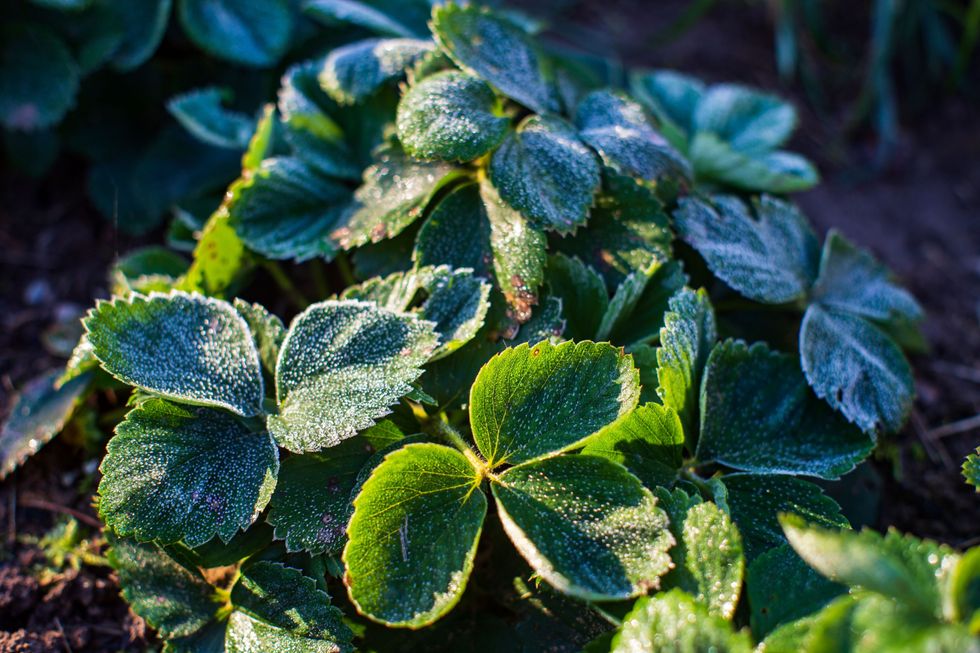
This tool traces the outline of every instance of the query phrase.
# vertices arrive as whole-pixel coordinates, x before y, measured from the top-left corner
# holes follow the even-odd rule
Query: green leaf
[[[526,217],[537,228],[568,234],[586,222],[596,192],[600,185],[600,166],[595,154],[580,140],[573,126],[558,117],[530,116],[521,122],[515,131],[509,134],[492,156],[489,165],[489,178],[503,200]]]
[[[803,157],[791,152],[777,151],[758,156],[749,155],[735,150],[727,143],[710,133],[700,133],[694,138],[689,154],[698,179],[726,184],[740,190],[752,192],[790,193],[806,190],[816,185],[819,180],[819,173],[810,162]]]
[[[207,625],[214,617],[220,606],[214,595],[214,590],[196,570],[189,569],[170,556],[165,550],[152,543],[141,544],[129,539],[118,538],[107,532],[106,537],[111,547],[108,553],[108,561],[117,573],[123,596],[134,612],[165,637],[184,637],[192,635]]]
[[[419,231],[412,256],[413,261],[419,267],[447,264],[454,269],[471,268],[476,276],[489,278],[493,269],[493,254],[490,243],[490,225],[486,209],[480,196],[479,184],[469,183],[455,188],[439,201]]]
[[[61,374],[57,371],[50,371],[27,383],[14,400],[0,431],[0,480],[6,477],[54,437],[62,431],[88,388],[92,375],[87,371],[63,381],[58,381]]]
[[[336,445],[366,428],[389,412],[389,406],[411,390],[411,384],[421,373],[421,365],[427,361],[438,342],[431,324],[363,302],[329,300],[312,305],[294,319],[281,350],[276,372],[277,396],[280,414],[269,416],[268,427],[280,445],[294,452],[315,451]]]
[[[354,502],[355,509],[348,528],[349,541],[343,553],[348,593],[360,612],[372,619],[388,625],[416,628],[430,624],[450,610],[459,600],[470,574],[487,506],[486,498],[479,489],[479,474],[461,453],[442,445],[419,443],[409,445],[388,455],[367,480]]]
[[[685,198],[680,200],[680,208],[674,212],[675,222],[681,237],[703,255],[712,272],[741,294],[756,301],[775,304],[803,300],[817,276],[819,252],[817,239],[801,213],[790,204],[767,196],[760,198],[753,206],[758,217],[753,217],[748,206],[734,196],[713,196],[711,205],[699,199]]]
[[[246,255],[244,245],[229,222],[229,218],[226,210],[220,210],[210,217],[201,234],[194,251],[192,264],[177,286],[180,290],[200,292],[209,295],[223,295],[238,276],[245,264]]]
[[[169,294],[133,295],[127,298],[99,302],[84,320],[88,337],[103,368],[118,379],[148,392],[179,402],[224,408],[246,417],[260,414],[264,393],[258,353],[246,323],[230,304],[200,295],[174,291]]]
[[[236,298],[233,303],[234,308],[243,317],[253,336],[257,350],[264,369],[270,374],[274,375],[280,349],[286,334],[285,328],[280,318],[269,311],[259,304],[255,303],[250,304],[240,299]]]
[[[211,408],[182,406],[157,399],[148,399],[132,410],[117,428],[101,466],[99,513],[108,525],[121,535],[134,537],[140,541],[155,540],[165,543],[181,540],[191,547],[199,546],[217,535],[226,543],[241,529],[247,528],[264,508],[272,494],[279,469],[278,450],[266,431],[253,431],[231,414]]]
[[[222,106],[229,92],[213,87],[209,87],[185,93],[172,98],[167,104],[167,109],[190,133],[203,142],[219,147],[235,149],[243,149],[248,145],[255,127],[255,121],[241,113],[230,111]]]
[[[667,550],[675,542],[667,527],[667,516],[657,505],[655,497],[623,467],[604,458],[584,455],[569,455],[530,462],[508,469],[491,486],[498,505],[498,513],[509,537],[537,574],[561,592],[587,600],[616,600],[636,597],[659,585],[659,578],[671,567]]]
[[[632,74],[630,80],[630,87],[634,96],[654,114],[665,137],[679,150],[685,151],[689,137],[693,135],[693,121],[695,113],[705,91],[705,85],[696,78],[669,70],[639,71]]]
[[[610,338],[614,343],[625,343],[628,349],[635,350],[638,346],[659,341],[671,298],[684,287],[688,280],[678,260],[667,260],[663,262],[655,262],[653,273],[646,282],[642,292],[632,309],[627,320],[622,320],[613,328]],[[657,384],[653,383],[650,391],[654,390]],[[656,366],[655,359],[652,365]]]
[[[364,468],[375,452],[405,437],[395,425],[386,419],[358,436],[347,440],[325,452],[290,456],[283,462],[275,492],[271,499],[268,520],[275,528],[275,538],[285,540],[287,551],[304,550],[314,554],[328,553],[339,554],[347,540],[345,530],[353,509],[352,495]]]
[[[627,276],[617,288],[607,307],[595,336],[595,340],[611,340],[611,334],[629,328],[629,324],[632,320],[632,315],[642,296],[648,283],[661,266],[660,261],[655,261],[651,265],[633,272]]]
[[[591,267],[584,264],[576,257],[570,257],[560,253],[549,257],[546,274],[546,280],[551,294],[561,299],[563,315],[566,321],[565,336],[572,340],[585,340],[595,338],[604,315],[608,307],[609,299],[602,277]]]
[[[125,72],[135,69],[150,59],[161,43],[169,22],[172,0],[148,0],[144,2],[113,2],[111,6],[113,13],[120,22],[123,29],[122,41],[112,54],[112,63],[117,70]]]
[[[980,447],[978,447],[976,453],[972,453],[966,456],[962,465],[962,473],[967,483],[974,486],[980,493]]]
[[[261,561],[245,565],[231,591],[230,598],[234,609],[229,618],[225,643],[227,653],[259,653],[263,651],[280,651],[284,653],[350,653],[355,650],[351,642],[353,634],[343,620],[343,614],[329,603],[329,595],[317,588],[315,579],[304,576],[299,570],[287,567],[279,563]]]
[[[273,543],[273,529],[265,522],[257,522],[244,531],[241,531],[226,543],[217,538],[193,549],[180,542],[167,546],[166,550],[184,563],[194,567],[205,569],[212,569],[237,564],[268,548]]]
[[[779,514],[790,513],[804,517],[807,521],[828,527],[847,528],[850,524],[841,513],[840,506],[832,499],[826,496],[820,487],[808,481],[781,475],[735,473],[724,475],[722,482],[727,492],[727,501],[730,515],[741,533],[746,556],[750,563],[767,550],[785,544],[786,540],[777,518]]]
[[[669,300],[670,311],[664,315],[664,326],[660,331],[661,346],[657,351],[657,393],[665,405],[674,409],[680,417],[684,433],[691,434],[689,440],[694,443],[698,421],[699,399],[703,371],[717,336],[714,311],[707,293],[704,289],[696,291],[684,288]]]
[[[226,204],[230,224],[244,243],[250,248],[270,258],[303,261],[316,257],[332,258],[337,252],[337,245],[330,237],[341,219],[350,198],[350,191],[339,183],[321,175],[297,158],[283,157],[266,159],[259,169],[242,177],[231,186]]]
[[[530,320],[532,307],[538,303],[538,290],[543,281],[547,255],[547,240],[545,234],[529,223],[524,217],[501,200],[495,188],[487,181],[480,184],[480,193],[483,200],[490,227],[490,244],[493,256],[493,266],[496,279],[509,307],[508,316],[520,325]]]
[[[153,290],[169,291],[174,285],[176,279],[188,270],[188,262],[184,257],[167,248],[159,246],[148,246],[131,251],[116,261],[109,274],[113,287],[112,291],[114,295],[124,295],[130,292],[137,292],[145,294]]]
[[[953,570],[943,598],[951,603],[951,609],[944,607],[944,611],[951,612],[951,617],[970,626],[975,633],[980,622],[980,547],[975,546],[965,551]]]
[[[751,609],[752,632],[761,640],[778,627],[816,612],[845,591],[843,587],[826,579],[817,573],[802,560],[787,543],[762,554],[749,566],[747,578],[747,596]]]
[[[330,235],[344,250],[394,237],[418,219],[437,192],[460,174],[451,165],[441,162],[428,162],[415,160],[396,147],[390,146],[382,149],[377,153],[375,163],[364,171],[363,183],[354,194],[354,202],[344,215],[342,224]]]
[[[58,123],[74,104],[79,85],[79,70],[67,46],[59,36],[44,27],[5,21],[0,30],[0,124],[9,129],[24,131],[38,130]]]
[[[849,471],[871,451],[873,443],[865,434],[848,423],[812,393],[793,356],[771,351],[761,342],[750,347],[739,341],[726,341],[716,346],[708,357],[701,388],[701,428],[697,448],[697,459],[702,462],[714,461],[739,470],[772,474],[777,473],[801,474],[833,479]]]
[[[606,458],[623,465],[647,487],[652,489],[658,486],[670,486],[676,479],[678,470],[682,464],[684,436],[680,420],[673,409],[653,403],[649,403],[638,407],[632,412],[588,440],[581,453]]]
[[[544,67],[544,63],[523,29],[499,15],[479,6],[448,3],[433,8],[431,28],[433,35],[440,46],[460,67],[482,78],[501,93],[539,114],[559,111],[559,103]]]
[[[638,375],[630,359],[608,343],[566,342],[558,345],[542,342],[532,346],[525,344],[507,350],[491,358],[480,372],[470,392],[470,418],[475,442],[491,468],[505,463],[517,464],[571,448],[633,410],[637,403],[639,392]]]
[[[796,112],[792,105],[778,97],[736,84],[719,84],[708,89],[700,100],[693,116],[693,131],[711,133],[728,143],[737,151],[749,154],[761,154],[779,147],[787,141],[797,125]]]
[[[879,329],[863,319],[847,313],[825,309],[815,304],[807,309],[800,329],[799,340],[801,363],[807,379],[817,395],[866,432],[878,431],[898,432],[912,408],[914,385],[911,368],[897,345]]]
[[[313,17],[332,26],[338,23],[355,25],[380,34],[410,38],[427,35],[426,22],[430,14],[430,5],[428,0],[304,0],[303,11]]]
[[[257,67],[270,67],[276,64],[289,47],[292,28],[292,13],[287,0],[178,0],[178,15],[186,33],[192,42],[207,53],[235,63]]]
[[[860,588],[898,601],[925,614],[942,619],[944,612],[942,596],[951,574],[960,556],[947,546],[901,534],[891,528],[885,536],[873,531],[831,530],[808,523],[800,516],[786,515],[779,519],[790,544],[807,563],[830,580],[844,584],[851,588]]]
[[[326,59],[318,78],[321,86],[335,101],[341,104],[357,104],[362,102],[384,85],[402,78],[406,70],[434,49],[432,42],[414,39],[365,39],[332,50]]]
[[[649,124],[641,106],[622,93],[604,89],[591,92],[579,103],[575,115],[575,123],[583,140],[598,152],[605,164],[622,174],[652,182],[666,176],[690,177],[690,164]]]
[[[732,624],[721,617],[711,615],[704,607],[683,591],[675,589],[668,592],[640,599],[624,621],[622,629],[613,640],[612,653],[703,653],[749,653],[753,650],[748,632],[734,632]]]
[[[410,88],[402,97],[398,106],[397,125],[399,139],[407,152],[418,158],[465,162],[477,159],[500,145],[509,130],[509,119],[502,114],[500,103],[489,86],[479,78],[460,71],[443,71],[427,77]]]

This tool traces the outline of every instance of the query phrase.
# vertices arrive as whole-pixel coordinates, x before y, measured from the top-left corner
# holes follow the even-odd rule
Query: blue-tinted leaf
[[[428,32],[426,26],[431,6],[429,0],[305,0],[303,7],[304,12],[328,24],[346,23],[365,28],[380,34],[408,38],[426,36]]]
[[[41,26],[5,21],[0,30],[0,124],[9,129],[32,131],[44,128],[59,122],[74,104],[79,84],[79,71],[68,47],[56,34]]]
[[[255,125],[254,121],[245,115],[225,109],[222,105],[225,94],[215,86],[186,93],[172,98],[167,105],[168,110],[189,132],[202,141],[212,145],[234,149],[244,149],[251,138]]]
[[[701,100],[705,90],[704,84],[695,78],[669,70],[659,70],[648,72],[641,71],[631,75],[630,86],[636,98],[642,103],[656,116],[662,133],[679,151],[686,151],[689,137],[693,136],[693,121],[696,109]]]
[[[111,4],[111,11],[122,24],[123,34],[121,42],[111,55],[114,67],[121,71],[128,71],[138,67],[149,59],[157,49],[164,36],[169,20],[172,0],[146,0],[139,2],[132,2],[124,0],[114,0]]]
[[[693,131],[714,134],[737,151],[748,154],[761,154],[779,147],[789,138],[797,123],[796,112],[792,105],[773,95],[763,93],[747,87],[733,84],[721,84],[710,87],[702,96],[693,115]]]
[[[182,24],[189,38],[199,47],[210,54],[236,63],[258,67],[269,67],[278,62],[288,48],[292,27],[292,15],[288,0],[179,0],[178,13]]]
[[[731,186],[739,190],[760,192],[787,193],[802,191],[813,187],[819,180],[819,173],[807,159],[795,153],[778,151],[757,155],[751,155],[733,149],[731,145],[710,133],[698,133],[689,147],[689,156],[698,179],[711,183]]]
[[[419,231],[412,256],[414,262],[418,267],[446,264],[453,268],[471,268],[476,276],[489,278],[493,270],[493,252],[491,248],[490,222],[477,184],[471,183],[457,187],[439,201]]]
[[[321,87],[339,104],[356,104],[362,102],[384,85],[403,77],[406,69],[435,48],[432,42],[413,39],[367,39],[337,48],[330,52],[318,77]]]

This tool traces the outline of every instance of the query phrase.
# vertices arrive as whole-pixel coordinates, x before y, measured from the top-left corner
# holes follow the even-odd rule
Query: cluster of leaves
[[[310,2],[315,10],[394,37],[356,41],[286,69],[278,97],[255,124],[222,108],[219,94],[203,92],[177,98],[170,107],[190,133],[214,146],[244,148],[241,174],[195,236],[193,262],[160,247],[128,255],[111,272],[114,298],[96,304],[64,374],[31,390],[0,437],[3,455],[43,445],[85,395],[101,387],[132,388],[127,413],[107,446],[97,500],[125,597],[175,651],[524,650],[600,651],[763,650],[980,650],[979,556],[892,534],[856,533],[823,486],[861,465],[882,433],[901,428],[912,398],[911,374],[902,349],[919,345],[920,308],[875,259],[832,232],[823,245],[784,194],[816,182],[808,162],[781,149],[796,121],[791,106],[748,88],[713,86],[663,71],[632,75],[634,96],[607,87],[590,64],[540,49],[518,15],[452,4],[364,2]],[[261,305],[242,300],[254,267],[263,266],[302,307],[288,325]],[[293,260],[297,278],[329,268],[331,287],[308,305],[275,260]],[[976,459],[963,468],[976,481]]]

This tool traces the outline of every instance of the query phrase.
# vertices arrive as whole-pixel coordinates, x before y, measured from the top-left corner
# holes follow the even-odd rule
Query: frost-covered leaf
[[[205,627],[218,611],[220,604],[214,595],[214,590],[198,572],[183,565],[168,554],[165,550],[153,543],[140,544],[130,539],[114,537],[111,532],[106,534],[110,547],[107,558],[118,575],[123,596],[135,613],[166,637],[187,637]]]
[[[520,344],[531,344],[546,340],[556,345],[563,335],[565,322],[562,316],[561,299],[544,294],[538,306],[534,310],[529,320],[519,327],[516,334],[511,337],[512,333],[508,330],[502,334],[506,340],[508,346],[516,346]]]
[[[587,600],[612,600],[632,598],[659,586],[659,578],[670,568],[668,550],[675,540],[667,527],[667,517],[648,490],[622,466],[600,457],[584,455],[565,455],[530,462],[508,469],[491,486],[498,505],[498,512],[508,536],[538,575],[564,593]]]
[[[411,390],[410,384],[421,374],[421,365],[427,361],[437,344],[437,337],[430,323],[361,302],[329,300],[312,305],[294,319],[281,349],[276,374],[279,414],[270,416],[267,424],[279,444],[293,452],[315,451],[335,445],[365,428],[389,412],[389,406]]]
[[[489,178],[503,200],[523,215],[537,228],[565,233],[571,232],[585,223],[596,192],[600,184],[600,167],[597,157],[579,138],[573,126],[558,117],[529,116],[513,131],[492,155],[489,166]]]
[[[962,473],[967,483],[974,486],[980,493],[980,447],[978,447],[976,452],[966,456],[962,465]]]
[[[226,543],[241,529],[247,528],[267,504],[274,488],[279,469],[278,451],[270,435],[263,430],[255,432],[230,413],[211,408],[182,406],[157,399],[149,399],[130,411],[109,443],[101,467],[99,511],[105,522],[120,535],[169,543],[181,540],[193,548],[218,535]]]
[[[770,152],[763,155],[753,156],[735,150],[727,143],[710,133],[698,133],[691,145],[689,154],[697,179],[728,185],[744,191],[783,193],[797,192],[811,188],[819,181],[819,173],[807,159],[795,153],[783,151]]]
[[[696,457],[702,462],[714,461],[743,471],[800,474],[833,479],[849,471],[868,455],[873,446],[872,441],[816,397],[808,386],[794,356],[770,351],[762,342],[749,347],[738,341],[726,341],[713,348],[706,365],[701,390],[701,428]]]
[[[476,276],[490,278],[493,268],[493,255],[490,242],[491,227],[478,185],[473,182],[457,187],[439,201],[419,231],[412,256],[414,263],[420,267],[447,264],[453,268],[471,268]]]
[[[701,98],[693,115],[693,131],[711,133],[730,144],[733,149],[748,154],[761,154],[779,147],[786,142],[797,124],[796,112],[792,105],[778,97],[736,84],[721,84],[710,87]]]
[[[470,391],[470,418],[475,442],[492,468],[505,463],[516,464],[570,448],[633,410],[637,403],[639,392],[638,375],[630,359],[608,343],[566,342],[558,345],[542,342],[532,346],[525,344],[507,350],[490,359],[482,369]]]
[[[690,595],[678,589],[640,599],[624,620],[622,629],[614,638],[611,653],[746,653],[752,652],[751,639],[746,631],[736,633],[731,623],[720,617],[712,615]]]
[[[64,428],[89,385],[91,373],[83,372],[66,380],[59,381],[60,371],[50,371],[30,381],[15,398],[0,431],[0,481],[12,472],[60,432]]]
[[[673,213],[680,236],[698,251],[705,259],[712,272],[741,294],[757,301],[775,304],[803,300],[818,275],[819,245],[815,235],[800,212],[788,203],[764,195],[754,206],[756,216],[751,215],[750,208],[735,196],[714,196],[711,204],[699,199],[687,198],[681,200],[679,209]]]
[[[680,420],[673,409],[654,403],[649,403],[638,407],[632,412],[588,440],[581,453],[607,458],[624,466],[650,489],[660,486],[668,486],[673,483],[682,464],[684,436]]]
[[[657,393],[665,405],[674,409],[680,417],[685,433],[691,434],[689,439],[693,444],[698,417],[702,373],[717,336],[714,311],[707,293],[704,289],[697,291],[682,289],[669,300],[669,310],[664,317],[664,325],[660,332],[661,347],[657,351]]]
[[[583,263],[576,257],[568,257],[561,253],[549,257],[546,274],[546,279],[551,295],[561,299],[563,315],[566,321],[565,336],[572,340],[586,340],[595,338],[609,303],[609,298],[602,277],[592,268]]]
[[[390,146],[384,148],[377,154],[375,163],[364,171],[363,183],[354,194],[354,201],[345,213],[339,226],[331,233],[331,237],[344,249],[348,249],[394,237],[419,218],[437,191],[458,175],[448,163],[417,161],[396,147]]]
[[[440,46],[459,66],[483,78],[501,93],[539,114],[559,111],[559,103],[544,65],[544,61],[535,49],[527,33],[520,27],[498,14],[477,5],[447,3],[433,9],[431,27],[433,35]]]
[[[762,554],[749,566],[747,578],[747,596],[751,610],[751,621],[753,633],[761,639],[781,625],[791,622],[816,612],[845,591],[843,587],[824,578],[805,563],[787,543]]]
[[[304,550],[314,554],[329,553],[338,555],[346,542],[346,527],[353,509],[352,494],[365,466],[375,453],[404,437],[400,430],[390,421],[385,420],[361,434],[323,452],[290,456],[282,464],[277,485],[271,500],[268,520],[275,528],[275,538],[284,540],[288,551]]]
[[[343,553],[348,593],[360,612],[385,624],[417,628],[431,623],[449,611],[459,600],[470,574],[487,506],[485,495],[479,489],[479,476],[468,460],[458,451],[437,444],[411,444],[388,455],[367,480],[354,502],[355,509],[348,528],[349,541]]]
[[[259,169],[234,183],[230,189],[226,206],[231,226],[248,247],[270,258],[302,261],[317,257],[332,258],[339,248],[330,235],[341,219],[350,199],[350,191],[339,183],[319,174],[297,157],[278,157],[265,160]]]
[[[167,109],[188,131],[201,141],[215,146],[236,149],[244,149],[248,144],[255,127],[255,121],[243,114],[226,109],[222,104],[229,92],[213,87],[209,87],[188,92],[173,98],[167,103]]]
[[[460,71],[443,71],[427,77],[410,87],[399,102],[396,122],[400,141],[407,152],[418,158],[465,162],[477,159],[498,146],[503,140],[510,128],[508,118],[502,115],[502,106],[490,87],[479,78]]]
[[[946,584],[959,557],[950,547],[899,533],[891,528],[885,535],[869,530],[832,530],[812,524],[801,516],[782,516],[780,521],[789,543],[806,562],[829,579],[852,588],[860,588],[898,601],[923,613],[942,619],[944,614],[943,597]]]
[[[286,331],[281,319],[257,303],[249,303],[237,298],[233,302],[234,307],[246,322],[252,335],[264,369],[270,374],[274,376],[280,348],[285,337]]]
[[[339,104],[356,104],[363,101],[384,85],[402,78],[404,71],[435,48],[432,42],[414,39],[366,39],[333,49],[327,57],[318,78],[321,86]]]
[[[317,588],[315,579],[303,575],[300,571],[274,562],[260,561],[244,565],[229,597],[234,610],[229,617],[224,649],[229,653],[261,653],[269,651],[284,653],[351,653],[355,650],[351,642],[353,634],[343,620],[343,614],[330,604],[329,595]]]
[[[660,128],[665,137],[679,150],[685,151],[693,131],[692,125],[696,109],[701,100],[705,90],[704,84],[696,78],[669,70],[639,71],[631,76],[630,87],[633,94],[657,119]]]
[[[547,255],[547,239],[544,233],[533,226],[520,214],[501,200],[495,188],[487,181],[480,184],[480,195],[483,200],[490,227],[490,244],[493,256],[493,267],[497,282],[508,304],[510,317],[520,325],[530,319],[532,307],[538,303],[538,290],[543,281]]]
[[[149,246],[131,251],[116,261],[109,273],[110,280],[113,286],[112,295],[123,295],[133,292],[147,294],[154,290],[165,292],[173,288],[177,279],[187,271],[188,263],[185,258],[172,250],[162,246]]]
[[[739,473],[725,475],[722,480],[727,492],[727,499],[730,515],[741,533],[747,559],[751,562],[766,550],[787,543],[777,517],[780,513],[792,513],[805,518],[809,522],[830,527],[847,528],[849,524],[836,502],[825,495],[819,486],[804,480],[782,475],[748,474]]]
[[[595,336],[596,340],[611,340],[610,335],[625,328],[632,320],[632,315],[642,296],[648,283],[662,265],[658,260],[648,266],[634,271],[625,278],[616,289],[605,310]]]
[[[428,0],[304,0],[303,7],[304,12],[330,25],[341,24],[351,24],[381,34],[409,38],[428,35],[426,25],[432,7]]]
[[[659,201],[650,189],[625,176],[611,174],[605,174],[605,186],[597,195],[586,226],[578,229],[574,235],[556,239],[555,248],[569,255],[576,256],[599,272],[609,288],[615,288],[633,271],[647,267],[655,260],[667,258],[670,254],[673,235],[670,230],[669,221]]]
[[[642,293],[636,301],[627,320],[620,321],[609,336],[613,342],[624,345],[633,350],[640,346],[658,342],[660,337],[660,330],[665,324],[664,320],[669,308],[669,299],[684,287],[688,280],[679,261],[669,260],[655,263],[653,273],[646,282]],[[650,389],[653,390],[658,384],[654,383]]]
[[[123,381],[151,393],[184,403],[225,408],[244,416],[259,415],[264,394],[258,353],[246,323],[230,304],[200,295],[175,291],[169,294],[132,295],[128,298],[100,301],[84,321],[95,354],[106,371]]]
[[[79,85],[79,70],[68,47],[59,36],[42,26],[5,21],[0,30],[0,124],[9,129],[24,131],[33,131],[58,123],[74,104]]]
[[[277,63],[289,47],[292,28],[292,14],[288,0],[178,0],[178,15],[186,33],[192,42],[206,52],[217,57],[239,64],[258,67],[270,67]]]
[[[587,95],[578,105],[575,115],[575,123],[583,140],[599,153],[604,163],[622,174],[653,182],[665,176],[690,177],[690,164],[649,124],[641,106],[622,93],[609,90],[598,90]]]
[[[801,363],[807,379],[817,395],[866,432],[878,431],[898,432],[911,409],[914,392],[914,384],[910,365],[895,342],[879,329],[862,318],[814,304],[807,309],[800,329],[799,340]]]

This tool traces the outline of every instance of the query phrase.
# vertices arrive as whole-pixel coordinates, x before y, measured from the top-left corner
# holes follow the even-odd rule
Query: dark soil
[[[801,129],[794,146],[820,164],[825,182],[796,199],[820,231],[837,228],[887,262],[928,311],[925,332],[932,350],[914,358],[918,396],[908,428],[886,440],[873,465],[880,483],[856,486],[859,499],[874,506],[873,493],[887,498],[870,521],[880,529],[888,526],[962,547],[980,543],[980,500],[959,474],[962,458],[980,443],[980,429],[954,426],[980,413],[980,114],[976,103],[953,96],[936,99],[928,115],[903,115],[900,145],[887,170],[871,170],[875,141],[871,132],[840,138],[846,110],[830,115],[803,108]],[[93,465],[99,455],[58,440],[0,486],[0,651],[139,651],[148,645],[142,622],[128,612],[106,567],[89,565],[40,574],[51,566],[31,539],[40,536],[68,511],[92,520]],[[159,242],[159,233],[140,240],[125,237],[92,210],[84,198],[84,172],[72,161],[62,161],[45,182],[35,182],[0,170],[0,417],[6,410],[11,392],[36,374],[64,363],[41,344],[38,334],[91,306],[94,298],[107,296],[106,270],[116,255],[144,242]],[[715,81],[735,80],[777,90],[809,106],[793,89],[780,83],[774,69],[771,29],[763,4],[723,3],[677,41],[654,48],[653,37],[687,5],[678,1],[608,0],[601,2],[525,2],[526,11],[542,6],[555,23],[573,24],[586,31],[571,40],[612,51],[631,64],[675,68]],[[845,82],[825,105],[847,107],[855,89]]]

